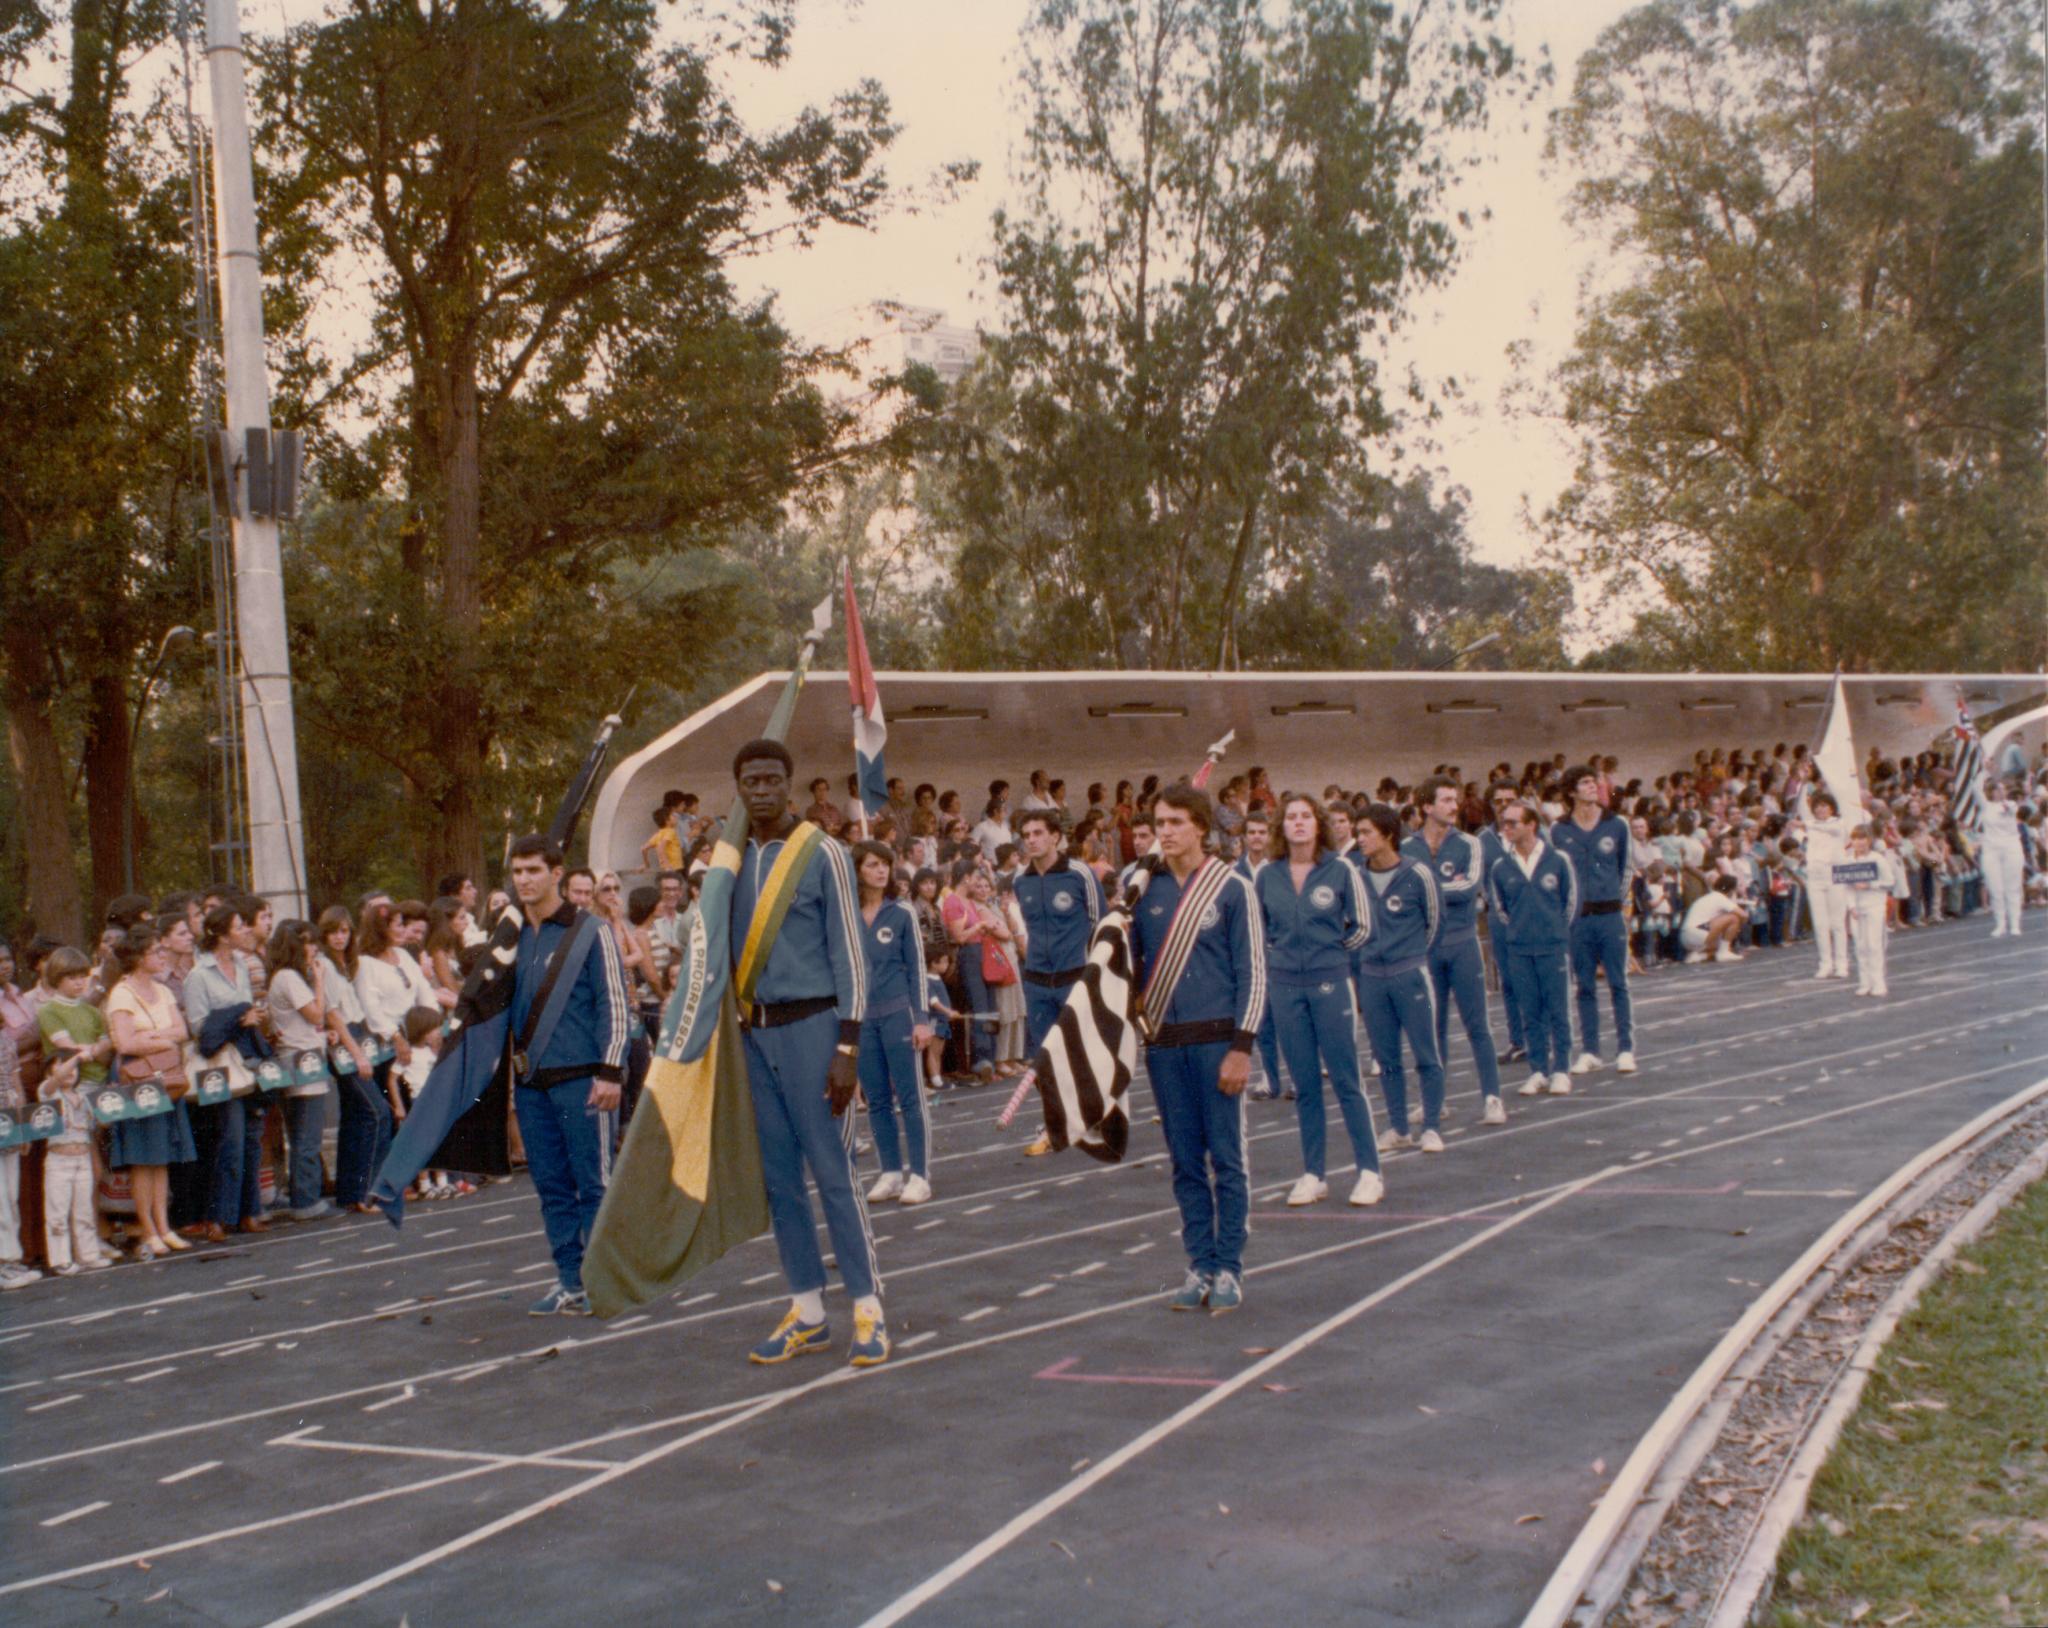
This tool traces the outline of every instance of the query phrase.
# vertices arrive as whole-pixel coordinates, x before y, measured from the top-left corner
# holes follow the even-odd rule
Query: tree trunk
[[[1214,665],[1214,671],[1227,671],[1227,659],[1234,648],[1236,609],[1244,572],[1252,542],[1257,532],[1257,522],[1263,491],[1262,485],[1246,500],[1220,607],[1220,630]]]
[[[480,423],[474,359],[463,354],[445,370],[438,452],[441,497],[441,601],[443,667],[436,693],[432,740],[437,767],[445,778],[437,806],[440,817],[433,856],[433,873],[483,874],[480,824],[476,796],[483,770],[485,735],[481,714],[480,497]]]
[[[40,630],[31,617],[2,617],[6,658],[4,693],[10,755],[24,820],[28,910],[38,932],[74,945],[82,944],[83,918],[68,818],[69,799],[61,754],[51,722],[53,692],[49,655]]]
[[[129,789],[129,699],[124,675],[117,671],[95,675],[88,688],[89,714],[84,751],[87,792],[87,818],[94,911],[99,912],[116,895],[130,890],[128,866],[123,863],[128,837],[125,812]],[[131,873],[139,878],[139,862]]]

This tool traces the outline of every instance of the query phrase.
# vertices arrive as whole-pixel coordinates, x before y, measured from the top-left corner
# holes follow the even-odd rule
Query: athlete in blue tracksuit
[[[613,1119],[618,1108],[629,1034],[631,1007],[616,938],[600,924],[586,939],[580,967],[561,966],[548,1001],[541,999],[551,961],[573,936],[582,913],[561,900],[562,855],[542,837],[526,837],[513,844],[510,875],[525,916],[518,939],[508,1026],[514,1045],[514,1107],[558,1279],[556,1288],[528,1309],[535,1315],[590,1313],[580,1268],[609,1176]],[[550,1031],[538,1027],[551,1004],[560,1012]]]
[[[1034,1058],[1045,1036],[1054,1025],[1071,985],[1079,980],[1085,965],[1091,936],[1104,908],[1101,888],[1092,870],[1081,861],[1059,855],[1060,821],[1055,811],[1033,809],[1023,814],[1019,831],[1028,861],[1014,880],[1015,897],[1026,929],[1027,943],[1021,978],[1026,1004],[1026,1057]]]
[[[1481,902],[1488,915],[1488,936],[1499,980],[1509,1049],[1496,1060],[1502,1064],[1523,1060],[1527,1056],[1523,1021],[1510,973],[1510,965],[1495,943],[1488,887],[1482,881]],[[1478,835],[1482,859],[1482,877],[1489,877],[1494,863],[1508,852],[1508,845],[1497,825],[1488,825]],[[1496,785],[1489,793],[1496,821],[1517,798],[1511,788]]]
[[[1262,868],[1254,884],[1266,933],[1270,1021],[1276,1024],[1298,1091],[1298,1118],[1305,1174],[1288,1196],[1290,1205],[1307,1205],[1326,1196],[1326,1118],[1321,1084],[1326,1069],[1349,1135],[1360,1177],[1351,1199],[1360,1205],[1376,1202],[1383,1193],[1371,1113],[1360,1084],[1351,957],[1366,942],[1370,921],[1366,882],[1357,867],[1331,853],[1320,806],[1308,797],[1289,797],[1281,813],[1286,855]]]
[[[927,987],[921,934],[913,910],[901,900],[889,896],[893,881],[893,857],[883,844],[863,841],[852,851],[859,890],[859,914],[868,980],[867,1005],[859,1042],[858,1073],[882,1176],[868,1194],[871,1203],[896,1198],[913,1205],[929,1199],[928,1131],[919,1076],[923,1045],[930,1035],[928,1016],[921,1009]],[[899,1110],[908,1157],[907,1168],[897,1126]]]
[[[1379,1069],[1391,1129],[1382,1145],[1405,1146],[1411,1128],[1401,1042],[1404,1033],[1415,1056],[1424,1116],[1422,1147],[1429,1152],[1442,1152],[1440,1125],[1446,1083],[1438,1046],[1437,997],[1427,964],[1440,936],[1442,909],[1438,886],[1427,868],[1399,854],[1400,822],[1392,807],[1375,803],[1355,825],[1369,911],[1369,933],[1353,959],[1360,1010]]]
[[[867,971],[849,854],[828,837],[809,856],[741,1019],[750,1088],[775,1241],[793,1303],[775,1331],[749,1353],[751,1361],[774,1363],[825,1346],[830,1336],[821,1301],[826,1278],[805,1176],[816,1186],[842,1279],[856,1306],[851,1363],[864,1367],[885,1361],[890,1349],[881,1311],[879,1271],[864,1203],[855,1182],[851,1104],[857,1086],[859,1042],[867,1008]],[[748,811],[751,829],[733,888],[731,952],[740,959],[764,888],[796,823],[788,811],[791,759],[781,743],[762,739],[743,746],[733,762],[738,792]]]
[[[1276,1097],[1295,1098],[1296,1090],[1291,1083],[1282,1088],[1281,1055],[1273,1004],[1271,999],[1257,1036],[1257,1048],[1265,1073],[1264,1083],[1247,1093],[1256,1100],[1269,1100]],[[1262,851],[1255,856],[1252,852],[1248,851],[1235,862],[1234,868],[1256,887],[1258,875],[1270,862]],[[1261,832],[1269,830],[1262,815],[1255,814],[1247,817],[1246,829],[1249,834],[1256,822]]]
[[[1572,1071],[1585,1074],[1599,1067],[1600,1036],[1596,973],[1604,968],[1612,1003],[1617,1042],[1617,1069],[1622,1072],[1635,1072],[1631,1006],[1627,976],[1628,947],[1623,907],[1629,883],[1631,836],[1627,821],[1605,809],[1598,798],[1598,778],[1590,768],[1573,767],[1562,778],[1574,802],[1571,813],[1552,827],[1548,839],[1573,865],[1579,891],[1579,915],[1572,928],[1570,954],[1577,1001],[1580,1053]]]
[[[1456,783],[1440,776],[1424,780],[1417,797],[1425,816],[1424,827],[1403,842],[1402,854],[1433,871],[1444,910],[1442,929],[1429,961],[1436,999],[1439,1057],[1448,1065],[1448,1024],[1451,1004],[1454,999],[1474,1057],[1488,1123],[1503,1123],[1498,1065],[1487,1012],[1484,967],[1478,944],[1476,920],[1484,883],[1484,851],[1478,839],[1455,829],[1459,797]]]
[[[1489,904],[1496,948],[1505,966],[1512,965],[1532,1073],[1521,1094],[1532,1095],[1546,1086],[1557,1094],[1569,1093],[1570,1026],[1566,1000],[1565,960],[1578,910],[1576,873],[1568,860],[1540,839],[1540,812],[1530,803],[1516,803],[1502,815],[1501,830],[1513,846],[1488,872]]]
[[[1211,872],[1221,870],[1216,896],[1189,925],[1190,946],[1180,977],[1163,1000],[1155,987],[1146,1008],[1146,1065],[1167,1141],[1189,1270],[1185,1283],[1169,1303],[1177,1310],[1228,1312],[1242,1304],[1243,1247],[1248,1230],[1249,1182],[1242,1102],[1253,1044],[1267,1002],[1264,934],[1252,885],[1201,850],[1213,818],[1206,794],[1177,786],[1159,795],[1156,829],[1164,863],[1150,877],[1133,915],[1133,948],[1141,991],[1153,986],[1185,892],[1210,889]]]

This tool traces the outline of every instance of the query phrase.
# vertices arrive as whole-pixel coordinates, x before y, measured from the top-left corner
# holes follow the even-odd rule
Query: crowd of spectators
[[[119,1233],[139,1260],[370,1206],[367,1195],[392,1133],[427,1074],[486,922],[510,903],[500,891],[480,910],[473,880],[451,875],[429,903],[376,893],[308,920],[276,920],[268,902],[223,888],[112,900],[94,945],[0,941],[0,1110],[18,1124],[44,1109],[38,1137],[0,1151],[0,1288],[33,1283],[32,1253],[60,1276],[110,1265]],[[896,856],[896,884],[919,922],[928,969],[941,986],[924,1082],[932,1090],[992,1082],[1024,1070],[1023,923],[1014,884],[1025,863],[1017,822],[1034,810],[1053,815],[1067,848],[1113,892],[1123,869],[1149,850],[1158,775],[1071,787],[1039,769],[1018,789],[1001,779],[967,802],[960,790],[890,780],[888,807],[864,819],[819,776],[799,812],[837,838],[864,835]],[[1808,936],[1805,800],[1817,777],[1804,747],[1765,749],[1712,749],[1649,779],[1624,775],[1614,756],[1593,758],[1603,804],[1630,821],[1630,972],[1776,950]],[[627,1108],[676,973],[716,828],[694,794],[666,795],[634,872],[567,871],[563,893],[615,932],[642,1017]],[[1957,820],[1951,756],[1933,751],[1865,763],[1866,807],[1850,813],[1891,862],[1886,930],[1909,931],[1983,907],[1976,840]],[[1432,767],[1461,786],[1459,824],[1476,834],[1512,801],[1534,802],[1550,822],[1566,815],[1565,754],[1466,776],[1455,764]],[[1218,856],[1256,862],[1280,848],[1271,826],[1282,796],[1262,767],[1214,783]],[[1370,786],[1317,789],[1340,847],[1369,806],[1389,804],[1410,832],[1423,824],[1413,786],[1388,775]],[[2048,752],[2014,777],[2029,904],[2048,902],[2042,864]],[[477,1185],[457,1171],[428,1171],[411,1197],[460,1198]],[[171,1102],[167,1112],[124,1113],[154,1089]]]

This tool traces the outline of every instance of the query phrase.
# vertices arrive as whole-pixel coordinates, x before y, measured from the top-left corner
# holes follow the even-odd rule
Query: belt
[[[1166,1048],[1232,1042],[1236,1035],[1235,1019],[1226,1017],[1167,1024],[1162,1026],[1147,1038],[1147,1047]]]
[[[740,1011],[739,1020],[743,1028],[767,1029],[788,1025],[836,1008],[838,1001],[834,994],[782,1002],[749,1004]]]
[[[1052,988],[1067,987],[1081,979],[1086,968],[1076,968],[1062,972],[1038,972],[1027,970],[1022,973],[1022,981],[1039,987]]]
[[[1618,914],[1622,911],[1621,901],[1588,901],[1581,904],[1580,911],[1581,916],[1600,916]]]

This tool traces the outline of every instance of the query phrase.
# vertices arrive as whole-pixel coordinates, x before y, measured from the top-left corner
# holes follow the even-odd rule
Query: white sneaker
[[[1589,1074],[1598,1071],[1601,1066],[1600,1057],[1589,1051],[1582,1051],[1572,1065],[1571,1072],[1575,1074]]]
[[[1633,1050],[1625,1050],[1618,1053],[1615,1065],[1618,1073],[1631,1074],[1638,1072],[1638,1067]]]
[[[1360,1173],[1347,1202],[1354,1206],[1367,1207],[1380,1203],[1384,1196],[1384,1182],[1379,1172],[1367,1170]]]
[[[1731,947],[1724,944],[1716,950],[1714,958],[1716,962],[1737,962],[1743,959],[1741,955],[1733,951]]]
[[[1883,999],[1888,997],[1888,989],[1884,987],[1881,986],[1872,988],[1869,992],[1872,998],[1876,998]]]
[[[1304,1207],[1321,1201],[1328,1196],[1328,1186],[1326,1180],[1311,1173],[1305,1173],[1293,1184],[1287,1195],[1286,1202],[1289,1207]]]
[[[1566,1073],[1561,1071],[1552,1075],[1548,1086],[1549,1094],[1562,1096],[1571,1094],[1572,1088],[1571,1077]]]
[[[932,1189],[928,1179],[922,1175],[911,1174],[903,1183],[900,1199],[900,1203],[907,1206],[919,1205],[928,1202],[932,1196]]]
[[[1704,964],[1709,958],[1704,949],[1691,951],[1684,957],[1684,964],[1691,965]],[[1824,973],[1815,975],[1822,978],[1828,975]]]
[[[886,1171],[870,1188],[866,1196],[869,1203],[880,1203],[898,1198],[904,1188],[904,1178],[900,1172]]]
[[[1442,1137],[1436,1130],[1426,1129],[1421,1134],[1419,1142],[1420,1151],[1426,1154],[1439,1154],[1445,1151],[1445,1145]]]
[[[1402,1150],[1414,1146],[1411,1137],[1390,1127],[1379,1134],[1376,1145],[1379,1152],[1383,1154]]]
[[[1815,981],[1830,979],[1835,976],[1831,967],[1824,966],[1812,976]]]
[[[1519,1088],[1518,1094],[1525,1097],[1532,1097],[1543,1093],[1547,1085],[1547,1076],[1542,1073],[1535,1073]]]
[[[1496,1095],[1486,1098],[1481,1122],[1487,1125],[1503,1125],[1507,1122],[1504,1103],[1500,1097]],[[1535,1094],[1524,1087],[1524,1094]]]

